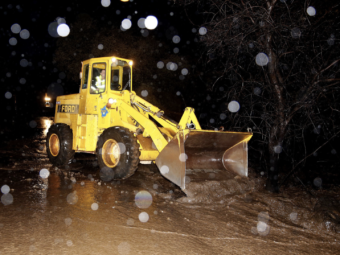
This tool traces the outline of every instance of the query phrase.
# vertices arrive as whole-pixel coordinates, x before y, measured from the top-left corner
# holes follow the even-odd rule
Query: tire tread
[[[73,134],[71,128],[66,124],[61,123],[57,123],[52,125],[49,130],[46,139],[46,150],[49,158],[52,164],[58,167],[61,167],[68,164],[68,163],[74,156],[75,152],[72,148],[73,140]],[[55,158],[49,151],[49,138],[52,133],[53,133],[57,134],[60,142],[60,149],[59,153]]]
[[[137,141],[137,139],[129,129],[123,127],[119,127],[115,127],[109,128],[105,130],[104,131],[101,136],[109,136],[110,132],[117,132],[117,130],[120,134],[127,151],[129,152],[128,157],[128,161],[127,168],[125,172],[123,177],[119,178],[120,179],[125,179],[133,175],[137,169],[138,168],[140,152],[139,149],[139,145]],[[100,139],[98,139],[97,146],[97,154],[99,158],[100,143]]]

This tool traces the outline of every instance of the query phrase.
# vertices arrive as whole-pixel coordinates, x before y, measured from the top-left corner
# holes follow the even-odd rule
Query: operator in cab
[[[105,86],[106,72],[104,68],[102,71],[101,69],[100,75],[96,76],[95,79],[95,87],[97,88],[92,87],[92,89],[94,89],[96,93],[101,93],[105,91]]]

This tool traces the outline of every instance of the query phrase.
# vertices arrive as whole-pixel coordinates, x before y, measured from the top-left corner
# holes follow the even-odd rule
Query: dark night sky
[[[0,42],[2,63],[0,82],[1,86],[1,108],[7,110],[3,112],[7,117],[14,114],[14,103],[16,99],[18,108],[24,109],[25,114],[37,114],[37,108],[42,107],[42,99],[46,93],[51,91],[51,84],[55,84],[53,91],[58,94],[74,92],[78,91],[78,84],[68,79],[66,70],[58,70],[57,63],[53,63],[53,56],[55,52],[57,41],[65,39],[52,37],[48,30],[49,25],[59,17],[64,18],[71,29],[70,33],[75,33],[72,29],[72,24],[80,14],[88,14],[102,27],[114,25],[114,29],[119,29],[121,22],[130,15],[132,23],[131,30],[142,36],[137,24],[138,19],[153,15],[158,18],[158,27],[150,32],[149,36],[155,36],[161,40],[169,43],[172,48],[185,46],[187,41],[193,42],[195,35],[191,30],[199,27],[192,24],[187,18],[183,8],[174,5],[172,1],[132,1],[125,3],[118,0],[112,0],[110,6],[106,8],[102,6],[101,0],[91,1],[45,1],[41,0],[31,1],[7,1],[1,1],[0,12],[3,17],[0,29],[1,38]],[[22,39],[19,34],[12,33],[11,26],[16,23],[23,29],[27,29],[30,34],[29,39]],[[172,37],[175,33],[181,37],[181,42],[177,44],[172,43]],[[17,45],[10,45],[9,40],[16,37]],[[13,95],[8,100],[5,95],[8,91]],[[25,61],[27,66],[22,67]]]

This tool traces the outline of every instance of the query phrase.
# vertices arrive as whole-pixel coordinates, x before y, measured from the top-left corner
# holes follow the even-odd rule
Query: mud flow
[[[95,155],[87,154],[77,154],[72,162],[65,168],[57,168],[51,165],[46,156],[45,137],[52,120],[45,118],[35,120],[37,124],[33,136],[9,141],[1,148],[0,161],[0,185],[1,191],[0,216],[0,254],[291,254],[340,254],[340,188],[333,188],[329,190],[309,190],[296,187],[287,188],[278,194],[268,193],[264,188],[265,179],[254,175],[255,169],[249,169],[249,178],[236,176],[225,171],[209,169],[187,172],[186,194],[160,174],[156,165],[140,165],[136,173],[127,180],[116,180],[105,182],[100,179]]]

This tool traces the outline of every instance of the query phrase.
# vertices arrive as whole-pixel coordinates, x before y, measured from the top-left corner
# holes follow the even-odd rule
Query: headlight
[[[118,101],[116,99],[110,98],[109,98],[108,102],[106,106],[108,107],[106,108],[110,108],[112,104],[116,103]]]

